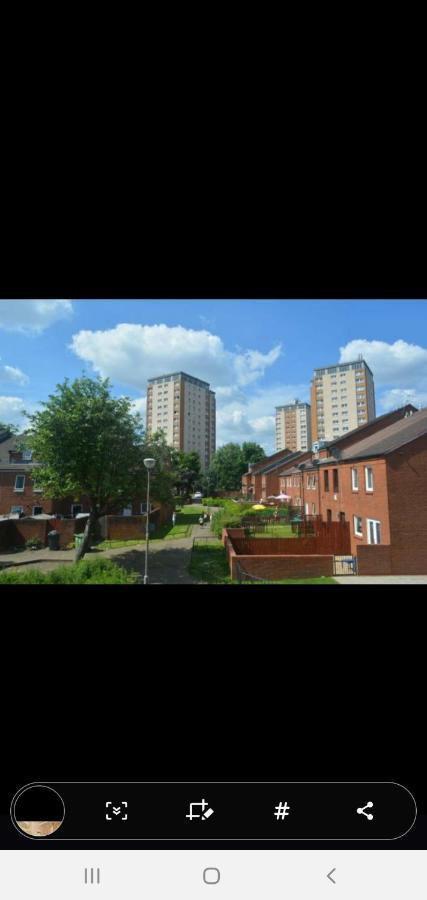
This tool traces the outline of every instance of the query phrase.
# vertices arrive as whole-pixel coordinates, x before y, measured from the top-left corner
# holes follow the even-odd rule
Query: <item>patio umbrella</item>
[[[290,495],[287,495],[283,493],[281,493],[275,497],[275,499],[280,500],[284,500],[291,499]]]

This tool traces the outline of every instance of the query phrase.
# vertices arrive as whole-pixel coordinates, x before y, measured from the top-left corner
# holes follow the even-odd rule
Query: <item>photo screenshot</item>
[[[55,900],[138,899],[144,897],[225,900],[287,897],[355,900],[360,897],[420,900],[426,896],[427,826],[425,785],[397,781],[177,782],[34,782],[2,787],[0,814],[0,892],[10,900]]]
[[[22,585],[54,592],[56,586],[119,586],[120,592],[140,598],[142,587],[181,586],[189,597],[203,587],[236,597],[254,585],[283,597],[305,588],[312,594],[322,587],[341,599],[368,585],[385,587],[427,585],[427,300],[163,299],[0,299],[0,585],[13,592]],[[39,826],[23,808],[20,828],[51,830],[49,840],[62,828],[60,804]],[[357,828],[372,821],[371,831],[380,826],[362,798]],[[194,827],[220,827],[208,805]],[[124,800],[119,796],[110,800],[123,811]]]

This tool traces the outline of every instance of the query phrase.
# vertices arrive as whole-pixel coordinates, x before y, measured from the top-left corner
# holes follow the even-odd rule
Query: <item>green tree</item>
[[[244,442],[242,445],[242,451],[243,459],[246,465],[253,464],[258,462],[265,458],[266,455],[264,450],[261,445],[260,445],[255,442]]]
[[[201,478],[201,472],[200,459],[198,453],[194,451],[189,453],[172,449],[172,465],[174,482],[174,486],[178,493],[186,495],[190,494],[200,482]]]
[[[219,448],[214,455],[212,460],[211,467],[217,478],[217,489],[226,491],[237,490],[241,489],[241,478],[247,467],[243,458],[242,449],[239,444],[233,443],[228,443]]]
[[[258,444],[254,442],[244,442],[242,446],[236,443],[228,443],[217,450],[212,460],[208,475],[216,482],[215,486],[217,490],[240,490],[242,475],[247,471],[249,463],[254,463],[259,461],[265,457],[265,453],[262,447]]]
[[[80,559],[90,548],[99,518],[112,510],[125,507],[137,497],[145,496],[147,475],[142,459],[151,456],[157,460],[152,474],[151,487],[152,496],[159,500],[171,500],[170,452],[161,434],[145,438],[141,416],[133,414],[131,399],[111,397],[110,380],[92,379],[84,375],[72,383],[67,379],[56,387],[56,391],[42,406],[42,410],[30,416],[30,429],[25,442],[33,452],[33,458],[38,461],[35,477],[45,496],[58,499],[71,496],[77,499],[84,495],[89,498],[90,510],[82,544],[76,554],[76,560]]]
[[[11,436],[13,435],[17,435],[19,433],[19,429],[15,426],[10,424],[3,423],[0,419],[0,434],[5,433]]]

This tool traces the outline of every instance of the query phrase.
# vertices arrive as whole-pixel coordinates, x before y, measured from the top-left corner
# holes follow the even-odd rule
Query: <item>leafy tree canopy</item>
[[[30,417],[30,430],[26,437],[26,444],[39,464],[35,473],[36,481],[47,497],[62,498],[88,496],[90,503],[89,535],[96,519],[110,510],[127,506],[133,499],[146,493],[147,474],[143,461],[148,455],[157,461],[151,477],[152,498],[165,501],[171,499],[171,465],[170,452],[162,434],[145,436],[141,417],[133,413],[130,398],[113,398],[109,380],[92,379],[84,375],[72,383],[67,379],[56,387],[56,392],[42,405],[43,409]]]
[[[244,442],[242,445],[242,453],[243,459],[246,465],[253,464],[258,462],[265,458],[266,455],[264,449],[260,445],[255,442]]]

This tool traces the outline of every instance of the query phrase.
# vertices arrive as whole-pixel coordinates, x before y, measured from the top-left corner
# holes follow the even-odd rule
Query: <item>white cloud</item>
[[[236,389],[233,397],[226,403],[219,402],[217,412],[217,446],[231,441],[239,443],[249,440],[259,442],[267,454],[275,452],[275,407],[293,402],[297,398],[303,402],[309,402],[309,386],[304,384],[292,385],[285,384],[281,385],[276,384],[265,388],[261,387],[254,388],[246,395],[240,390]]]
[[[112,329],[103,331],[80,331],[72,337],[71,348],[78,357],[91,364],[96,372],[117,382],[128,385],[140,390],[145,390],[148,378],[176,371],[184,371],[210,383],[214,390],[220,387],[228,389],[233,384],[244,386],[263,376],[266,370],[276,362],[282,352],[279,344],[266,354],[250,349],[237,353],[226,350],[220,337],[205,330],[188,329],[181,326],[170,327],[164,324],[150,326],[122,323]]]
[[[373,372],[375,385],[382,386],[392,386],[402,388],[414,388],[422,380],[427,383],[427,349],[415,344],[410,344],[402,340],[397,340],[393,343],[375,340],[357,339],[340,348],[340,363],[356,360],[361,353]]]
[[[419,409],[427,407],[427,391],[419,391],[415,389],[390,389],[383,394],[381,398],[381,406],[386,412],[403,406],[410,403]]]
[[[378,412],[386,412],[410,403],[419,408],[427,406],[427,349],[419,345],[399,339],[392,343],[376,340],[370,341],[363,339],[357,339],[340,348],[340,362],[356,361],[360,353],[372,369],[376,391]]]
[[[5,424],[9,424],[16,425],[20,427],[25,425],[27,421],[26,417],[24,415],[24,401],[20,398],[12,396],[0,396],[0,420]]]
[[[146,396],[142,397],[132,401],[132,407],[133,413],[137,414],[137,413],[141,415],[145,422],[146,408]]]
[[[58,321],[70,318],[73,312],[73,307],[70,300],[35,300],[25,299],[23,300],[0,300],[0,329],[31,334],[39,334]]]
[[[18,368],[7,365],[3,365],[5,366],[0,366],[0,381],[5,382],[12,382],[19,385],[24,386],[29,382],[29,378]]]

